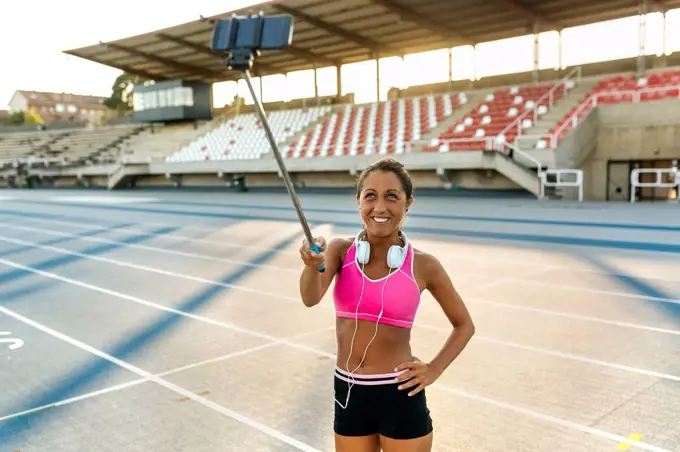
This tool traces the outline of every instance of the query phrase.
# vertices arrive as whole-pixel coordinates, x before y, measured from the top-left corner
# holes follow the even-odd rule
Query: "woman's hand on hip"
[[[407,394],[411,396],[415,395],[436,381],[440,377],[441,372],[431,364],[420,361],[417,357],[413,357],[412,361],[406,362],[401,364],[395,368],[395,372],[399,372],[404,370],[408,370],[395,378],[397,382],[405,382],[398,387],[399,391],[414,388]]]

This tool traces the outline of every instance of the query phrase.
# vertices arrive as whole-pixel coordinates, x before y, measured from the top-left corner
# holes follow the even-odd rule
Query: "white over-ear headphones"
[[[408,250],[408,240],[406,236],[403,232],[400,232],[400,236],[404,243],[404,246],[392,245],[389,249],[387,255],[387,265],[392,269],[397,269],[403,264]],[[365,231],[362,229],[357,235],[355,239],[356,249],[356,258],[359,263],[364,265],[368,263],[370,258],[370,242],[361,239],[365,237]]]

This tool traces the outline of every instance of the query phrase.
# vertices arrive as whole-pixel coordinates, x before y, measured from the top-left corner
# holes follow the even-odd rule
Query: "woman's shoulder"
[[[425,252],[412,246],[414,263],[414,267],[421,271],[425,272],[426,274],[432,271],[436,271],[441,267],[441,263],[437,257],[430,253]]]
[[[346,251],[351,246],[354,241],[354,238],[353,238],[336,237],[331,239],[329,243],[329,247],[333,246],[333,248],[342,250]]]
[[[338,256],[340,260],[344,260],[345,257],[349,249],[354,241],[354,238],[349,238],[337,237],[330,240],[327,247],[327,251],[329,251]]]

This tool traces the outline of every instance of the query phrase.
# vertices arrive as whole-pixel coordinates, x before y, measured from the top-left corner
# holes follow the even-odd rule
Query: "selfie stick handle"
[[[288,191],[296,210],[299,220],[311,249],[318,254],[320,251],[314,240],[309,226],[305,217],[294,187],[284,163],[277,144],[269,125],[263,106],[257,96],[253,86],[249,69],[244,69],[245,79],[252,97],[258,114],[260,118],[269,142]],[[325,266],[322,265],[316,269],[321,272],[325,272]]]

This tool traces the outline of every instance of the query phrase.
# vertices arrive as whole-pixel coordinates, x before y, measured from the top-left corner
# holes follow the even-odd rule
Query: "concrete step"
[[[522,166],[504,154],[496,152],[495,155],[495,166],[497,171],[520,186],[536,196],[540,196],[540,184],[539,179],[536,173]]]
[[[563,113],[565,114],[560,115],[558,119],[545,120],[541,120],[535,124],[532,128],[528,129],[525,133],[527,135],[541,135],[546,133],[552,129],[566,114],[567,112]]]
[[[553,107],[549,112],[539,117],[539,121],[535,124],[539,124],[540,122],[557,121],[563,118],[565,114],[569,111],[570,103],[569,105],[565,104],[561,104],[561,105]]]
[[[587,81],[581,81],[563,97],[556,102],[553,106],[545,115],[541,116],[534,126],[525,130],[522,135],[527,136],[544,136],[574,108],[579,104],[588,93],[597,85],[598,81],[594,80]],[[527,139],[521,142],[523,147],[533,147],[534,143],[529,143]]]

